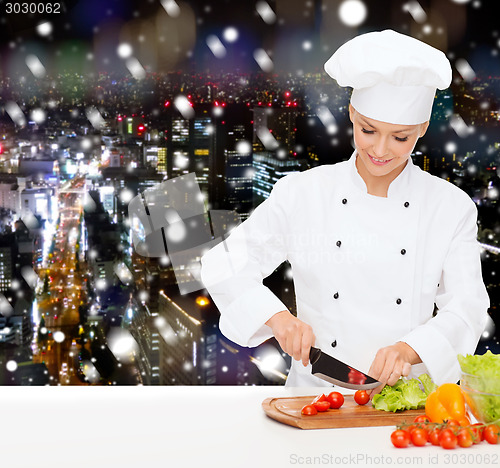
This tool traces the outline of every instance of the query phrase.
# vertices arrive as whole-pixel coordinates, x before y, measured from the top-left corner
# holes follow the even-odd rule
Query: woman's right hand
[[[314,346],[315,340],[315,335],[313,334],[312,327],[291,314],[288,310],[284,310],[273,315],[266,323],[272,330],[275,337],[283,350],[293,358],[298,361],[302,360],[303,365],[306,366],[309,362],[309,355],[311,346]]]

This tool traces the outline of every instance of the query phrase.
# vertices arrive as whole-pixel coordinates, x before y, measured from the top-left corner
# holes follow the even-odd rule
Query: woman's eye
[[[408,137],[401,138],[397,137],[395,137],[396,141],[401,142],[406,142],[408,139]]]
[[[375,131],[370,131],[362,127],[362,132],[368,134],[373,134],[374,132]]]

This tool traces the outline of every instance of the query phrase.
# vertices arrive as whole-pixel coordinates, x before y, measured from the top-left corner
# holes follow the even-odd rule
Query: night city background
[[[57,3],[33,2],[27,4],[46,5],[35,13],[22,13],[22,5],[0,1],[0,381],[1,385],[283,385],[291,361],[273,339],[254,349],[241,348],[222,336],[218,328],[218,312],[204,289],[182,295],[168,253],[158,257],[140,256],[133,247],[128,205],[134,197],[166,180],[194,172],[208,210],[233,210],[242,222],[268,196],[275,181],[289,173],[348,159],[352,153],[351,128],[348,118],[349,89],[341,88],[323,72],[323,64],[341,44],[360,33],[389,28],[414,36],[444,51],[453,65],[452,87],[437,94],[429,131],[417,144],[413,158],[416,165],[461,187],[476,203],[479,215],[478,238],[482,248],[483,277],[491,299],[490,321],[476,352],[500,351],[494,323],[499,324],[500,194],[500,34],[493,0],[458,0],[382,1],[354,0],[181,1],[171,0],[77,0]],[[283,264],[264,282],[295,312],[293,285],[288,264]]]

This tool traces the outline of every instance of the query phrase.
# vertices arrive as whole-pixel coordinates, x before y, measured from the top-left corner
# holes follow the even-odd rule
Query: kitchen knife
[[[321,350],[311,346],[310,355],[310,360],[312,367],[312,374],[330,383],[346,388],[358,390],[366,390],[375,388],[381,385],[380,382],[337,359],[325,353]]]

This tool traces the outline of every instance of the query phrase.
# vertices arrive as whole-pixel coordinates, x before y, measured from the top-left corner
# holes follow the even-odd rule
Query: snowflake
[[[472,68],[468,62],[464,59],[457,59],[457,60],[455,64],[457,70],[465,81],[471,81],[475,79],[476,75],[475,71]]]
[[[175,0],[161,0],[161,4],[169,16],[175,18],[179,16],[181,12],[179,6]]]
[[[40,60],[37,56],[33,54],[30,54],[26,56],[25,62],[28,67],[32,73],[36,78],[43,78],[46,74],[46,70],[44,66]]]
[[[134,78],[138,80],[144,79],[146,75],[146,71],[142,65],[137,58],[133,57],[131,57],[126,60],[126,66],[129,71]]]
[[[273,24],[276,20],[276,15],[270,6],[266,1],[259,1],[256,5],[256,9],[258,13],[266,24]]]
[[[338,12],[341,21],[346,25],[352,27],[358,26],[363,23],[366,18],[367,14],[367,9],[364,3],[360,0],[346,0],[341,3]]]
[[[118,46],[117,51],[118,57],[125,58],[123,59],[128,58],[132,56],[133,50],[131,45],[127,43],[122,43]]]
[[[253,54],[255,60],[263,71],[266,72],[270,72],[274,69],[274,65],[271,59],[265,50],[261,49],[256,49]]]
[[[223,44],[217,36],[212,34],[207,37],[206,41],[207,45],[212,52],[215,57],[218,58],[224,58],[227,52],[225,47]]]
[[[237,153],[244,155],[248,155],[250,154],[252,150],[252,146],[250,142],[245,140],[241,140],[236,143],[235,148]]]
[[[449,153],[453,153],[456,152],[457,148],[457,146],[455,142],[447,142],[445,146],[445,151]]]
[[[307,51],[311,50],[313,46],[311,41],[307,40],[303,42],[302,45],[303,50]]]
[[[46,114],[44,110],[42,109],[37,108],[32,110],[30,115],[31,121],[32,119],[35,123],[39,124],[43,123],[46,119]]]
[[[419,1],[411,1],[403,5],[403,10],[408,12],[417,23],[424,23],[427,18],[427,16],[425,12],[421,6],[418,2]]]
[[[225,41],[231,43],[237,41],[239,34],[238,30],[234,27],[227,27],[223,32],[223,37]]]
[[[6,369],[11,372],[14,372],[17,368],[18,367],[17,362],[13,360],[9,360],[6,364]]]
[[[178,95],[174,100],[174,105],[177,109],[183,116],[184,118],[189,119],[193,117],[194,117],[194,111],[189,101],[186,96],[182,95]]]

